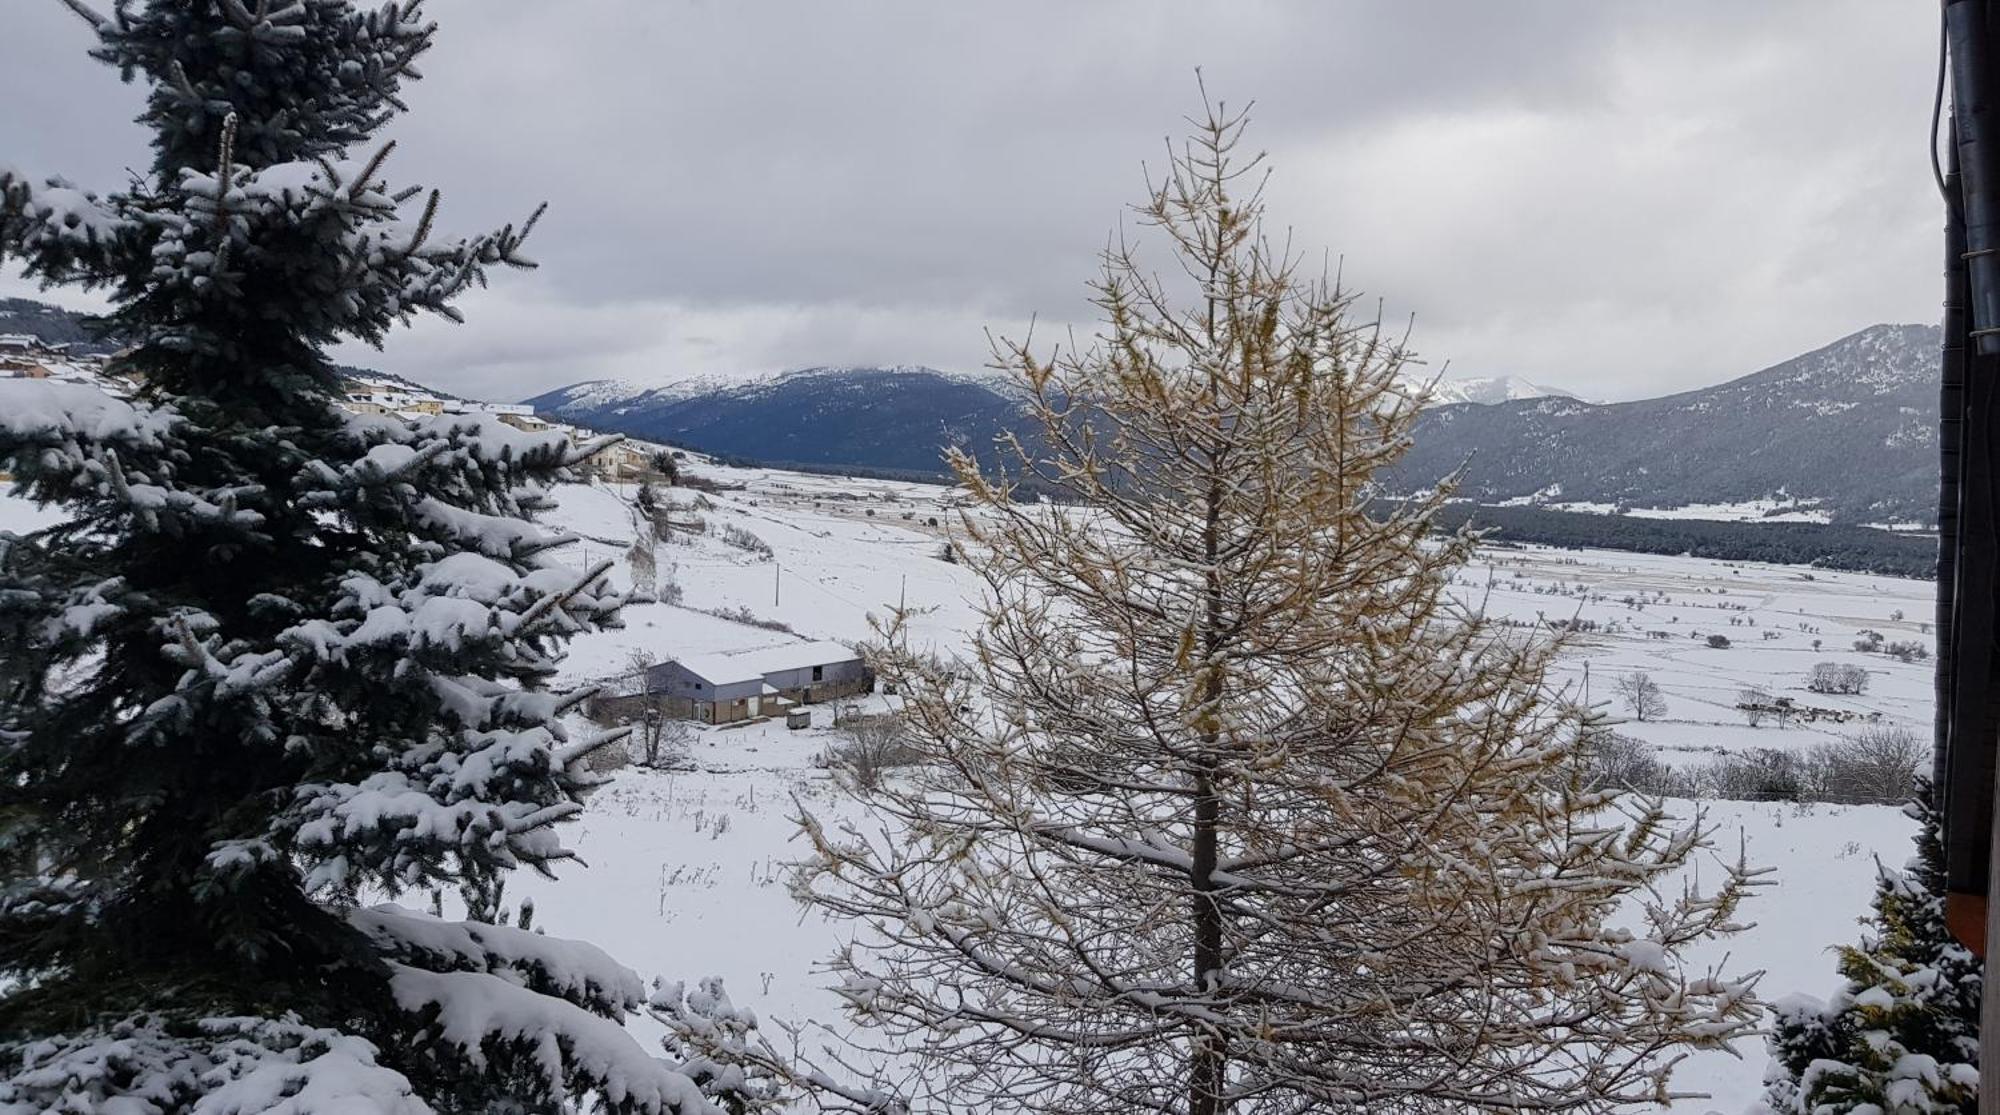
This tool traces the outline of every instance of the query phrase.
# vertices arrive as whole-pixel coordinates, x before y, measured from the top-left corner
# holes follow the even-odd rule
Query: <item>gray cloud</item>
[[[461,391],[507,398],[598,375],[653,381],[820,363],[928,363],[964,370],[985,362],[985,333],[1090,321],[1083,288],[1097,252],[1195,98],[1196,65],[1219,97],[1259,101],[1251,140],[1271,154],[1270,217],[1304,247],[1343,254],[1348,277],[1416,321],[1418,348],[1459,375],[1511,373],[1596,396],[1625,397],[1682,389],[1756,369],[1875,321],[1935,317],[1939,216],[1923,152],[1935,50],[1934,8],[1919,3],[1673,4],[1009,3],[431,0],[443,30],[398,136],[397,173],[445,189],[448,224],[512,220],[541,198],[553,205],[533,247],[545,268],[468,299],[469,326],[425,323],[392,339],[385,353],[341,353]],[[83,56],[82,27],[54,0],[9,0],[0,48],[0,159],[108,185],[144,158],[135,91]]]

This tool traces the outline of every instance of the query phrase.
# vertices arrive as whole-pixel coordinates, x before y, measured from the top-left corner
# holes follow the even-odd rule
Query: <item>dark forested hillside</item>
[[[1427,486],[1465,463],[1463,495],[1481,501],[1595,502],[1647,508],[1738,502],[1779,496],[1815,501],[1838,521],[1931,521],[1935,514],[1938,331],[1930,325],[1877,325],[1774,367],[1720,385],[1661,398],[1601,405],[1562,398],[1434,408],[1419,422],[1412,451],[1394,470],[1393,483],[1406,490]]]
[[[51,344],[69,345],[74,351],[84,354],[107,353],[115,349],[115,345],[99,339],[83,326],[82,315],[56,306],[22,298],[0,298],[0,334],[25,334]]]
[[[918,367],[809,369],[754,383],[695,391],[673,388],[639,392],[599,383],[580,384],[526,400],[540,410],[590,425],[772,464],[844,465],[938,476],[945,471],[942,458],[946,446],[961,445],[982,456],[990,451],[995,436],[1018,425],[1021,408],[998,380],[980,380]]]
[[[1411,453],[1388,478],[1393,489],[1415,491],[1467,464],[1464,495],[1478,501],[1589,502],[1641,507],[1672,507],[1778,498],[1806,502],[1845,522],[1930,521],[1934,516],[1937,329],[1926,325],[1877,325],[1772,368],[1712,387],[1661,398],[1601,405],[1559,396],[1435,406],[1420,421]],[[984,450],[995,434],[1017,423],[1018,409],[1001,384],[919,368],[811,369],[748,385],[641,389],[600,382],[574,385],[527,401],[574,421],[767,462],[938,472],[941,449],[953,442]]]

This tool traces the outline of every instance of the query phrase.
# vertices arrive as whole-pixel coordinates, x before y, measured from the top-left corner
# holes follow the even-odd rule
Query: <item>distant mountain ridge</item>
[[[1843,522],[1932,522],[1937,492],[1938,359],[1942,331],[1932,324],[1875,325],[1775,366],[1719,385],[1652,399],[1606,404],[1554,398],[1434,408],[1420,417],[1411,451],[1388,475],[1391,486],[1406,492],[1430,486],[1464,464],[1461,495],[1481,502],[1582,503],[1668,508],[1780,498],[1807,504]]]
[[[994,376],[953,373],[922,366],[816,366],[736,383],[701,377],[650,388],[614,380],[585,381],[522,400],[536,409],[578,423],[773,464],[836,466],[935,474],[943,471],[942,452],[950,444],[989,457],[994,436],[1021,425],[1021,405],[1008,381]],[[1557,393],[1514,377],[1438,381],[1412,375],[1404,386],[1413,395],[1428,388],[1432,405],[1544,396]]]
[[[1819,510],[1838,522],[1932,523],[1936,513],[1939,328],[1928,324],[1875,325],[1779,364],[1719,385],[1652,399],[1598,405],[1509,376],[1438,382],[1408,455],[1383,479],[1396,495],[1420,491],[1464,465],[1461,496],[1483,503],[1659,509],[1766,501]],[[1005,381],[914,366],[805,368],[745,383],[691,380],[652,389],[605,380],[574,384],[524,401],[575,423],[768,463],[937,475],[948,444],[990,454],[993,437],[1023,425],[1019,400]],[[116,347],[91,337],[78,313],[29,299],[0,299],[0,333],[23,333],[93,354]],[[445,393],[388,373],[342,367],[342,373],[449,398]]]
[[[1429,406],[1469,403],[1487,405],[1503,402],[1550,397],[1575,399],[1575,395],[1569,392],[1532,383],[1519,377],[1503,375],[1494,377],[1476,377],[1460,379],[1441,379],[1429,385]],[[1429,381],[1417,380],[1414,385],[1422,386]]]
[[[1462,496],[1486,503],[1667,508],[1766,501],[1852,523],[1933,521],[1936,495],[1937,326],[1875,325],[1788,361],[1728,382],[1660,398],[1605,404],[1587,402],[1513,377],[1440,381],[1416,429],[1412,451],[1383,479],[1397,495],[1423,490],[1464,465]],[[1002,381],[954,375],[927,368],[810,368],[759,381],[727,385],[693,382],[652,389],[596,382],[573,385],[525,401],[572,421],[765,462],[937,473],[945,444],[987,448],[996,434],[1021,425],[1020,409]]]
[[[994,437],[1021,424],[1021,405],[1001,381],[914,366],[806,368],[751,382],[712,386],[698,381],[642,390],[601,380],[581,383],[523,400],[538,410],[576,423],[778,465],[845,466],[928,474],[942,473],[944,448],[956,444],[977,451],[990,450]]]

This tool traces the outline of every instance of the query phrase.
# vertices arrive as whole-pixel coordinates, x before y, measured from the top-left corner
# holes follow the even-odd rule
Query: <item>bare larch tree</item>
[[[1182,273],[1159,278],[1121,236],[1093,287],[1106,327],[1095,346],[1038,357],[1028,342],[998,346],[1038,420],[1035,437],[1012,439],[1009,476],[952,459],[972,505],[960,518],[961,552],[988,592],[970,672],[942,673],[903,649],[893,622],[880,666],[906,697],[911,739],[927,766],[866,794],[873,821],[835,826],[804,816],[815,851],[796,882],[803,899],[853,922],[855,940],[832,961],[862,1044],[908,1067],[913,1110],[1172,1113],[1602,1111],[1663,1098],[1682,1049],[1725,1042],[1755,1026],[1754,978],[1695,968],[1686,947],[1726,932],[1752,873],[1725,862],[1707,894],[1672,886],[1672,876],[1709,846],[1700,821],[1674,822],[1657,805],[1584,789],[1577,772],[1582,711],[1547,680],[1554,648],[1539,635],[1504,636],[1446,591],[1475,541],[1465,535],[1426,539],[1446,491],[1407,501],[1379,501],[1371,478],[1403,452],[1421,402],[1401,340],[1351,313],[1356,297],[1262,235],[1260,158],[1235,159],[1245,117],[1212,104],[1137,213],[1169,242]],[[1025,479],[1079,497],[1076,504],[1016,501]]]

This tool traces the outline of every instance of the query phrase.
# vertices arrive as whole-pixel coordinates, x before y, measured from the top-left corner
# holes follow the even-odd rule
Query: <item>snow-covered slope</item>
[[[732,457],[778,463],[861,468],[936,475],[942,472],[941,455],[947,445],[963,445],[977,454],[989,449],[996,434],[1021,428],[1020,407],[1012,386],[995,376],[954,373],[918,366],[858,367],[812,367],[724,383],[712,377],[677,380],[652,388],[611,380],[579,383],[525,400],[539,410],[580,423],[693,446]],[[1413,374],[1403,384],[1411,396],[1423,395],[1431,406],[1562,395],[1514,377],[1439,380]]]
[[[1429,405],[1410,453],[1393,477],[1403,490],[1422,490],[1470,462],[1460,493],[1482,502],[1584,503],[1672,512],[1693,506],[1801,505],[1838,522],[1922,522],[1934,515],[1937,331],[1929,325],[1877,325],[1769,369],[1700,390],[1648,400],[1599,405],[1513,376],[1436,380],[1415,368],[1405,382],[1409,394],[1427,393]],[[808,369],[744,382],[689,380],[651,388],[601,381],[574,385],[527,401],[581,423],[691,445],[740,459],[937,475],[944,446],[958,444],[980,452],[1000,432],[1021,427],[1019,407],[1002,381],[910,367]]]
[[[1887,725],[1926,730],[1931,693],[1928,667],[1846,650],[1862,626],[1896,639],[1921,638],[1915,618],[1928,614],[1931,585],[1892,578],[1630,554],[1527,549],[1492,552],[1462,574],[1458,591],[1487,598],[1490,612],[1532,623],[1545,615],[1594,621],[1599,631],[1577,642],[1560,677],[1604,702],[1621,675],[1644,669],[1666,690],[1667,713],[1657,720],[1620,726],[1674,765],[1700,762],[1724,750],[1808,748],[1852,729],[1828,724],[1748,727],[1732,707],[1746,685],[1880,716]],[[631,771],[593,801],[578,846],[589,865],[553,883],[522,879],[555,932],[584,933],[646,970],[723,974],[736,1000],[771,1018],[835,1020],[838,1003],[814,967],[843,937],[843,927],[799,912],[785,889],[786,864],[800,855],[793,818],[800,807],[832,819],[856,814],[813,757],[830,743],[829,709],[819,708],[811,730],[791,733],[776,723],[695,734],[695,770],[665,775]],[[576,648],[570,670],[577,679],[617,667],[634,647],[656,654],[760,645],[772,635],[688,609],[740,609],[793,626],[801,636],[866,639],[869,622],[900,597],[927,608],[923,638],[942,651],[962,646],[977,588],[963,567],[938,560],[938,527],[952,502],[948,490],[927,485],[697,465],[701,474],[744,488],[711,497],[710,534],[732,523],[770,542],[775,561],[764,562],[710,540],[668,548],[686,606],[634,608],[626,630],[592,637]],[[1679,813],[1704,810],[1726,857],[1743,841],[1751,861],[1776,870],[1743,913],[1755,926],[1700,959],[1766,972],[1764,993],[1828,992],[1834,979],[1829,946],[1853,939],[1873,885],[1875,858],[1896,864],[1908,857],[1909,822],[1894,808],[1683,801]],[[1679,1112],[1739,1112],[1756,1096],[1765,1058],[1752,1040],[1737,1051],[1696,1054],[1676,1078],[1676,1089],[1713,1092],[1717,1099],[1676,1104]],[[592,537],[590,558],[624,542],[619,495],[600,487],[563,489],[559,523]],[[1804,673],[1824,658],[1866,665],[1872,682],[1864,697],[1826,698],[1802,691]],[[1727,631],[1736,646],[1710,650],[1705,636]]]
[[[1929,615],[1931,585],[1886,577],[1679,558],[1532,549],[1490,551],[1461,574],[1456,591],[1486,600],[1490,613],[1527,622],[1574,617],[1597,627],[1573,643],[1559,678],[1604,702],[1620,675],[1643,669],[1666,691],[1666,714],[1619,730],[1647,741],[1667,763],[1694,763],[1726,750],[1807,748],[1851,729],[1826,724],[1748,727],[1732,707],[1746,685],[1881,717],[1886,725],[1926,731],[1932,702],[1929,666],[1847,650],[1859,628],[1875,628],[1892,640],[1921,638],[1917,618]],[[800,913],[786,889],[787,864],[802,855],[794,819],[802,808],[832,819],[856,813],[814,758],[833,741],[829,706],[814,707],[812,729],[790,732],[779,723],[694,731],[690,769],[668,773],[628,769],[593,799],[567,837],[583,859],[552,882],[522,872],[509,884],[509,901],[531,896],[549,933],[589,938],[625,963],[675,979],[720,973],[735,1001],[770,1018],[838,1022],[839,1002],[815,966],[847,936],[843,926]],[[604,678],[626,671],[635,651],[651,659],[761,647],[792,639],[868,640],[871,620],[900,600],[918,610],[916,638],[945,653],[963,646],[979,588],[964,566],[940,560],[941,532],[953,495],[940,486],[722,467],[695,458],[687,467],[725,490],[673,493],[701,516],[707,529],[658,548],[660,575],[681,587],[681,602],[628,608],[625,627],[578,640],[563,670],[568,682]],[[1824,995],[1834,982],[1829,946],[1853,940],[1873,883],[1875,858],[1898,864],[1908,856],[1909,823],[1895,808],[1677,802],[1678,813],[1704,810],[1726,857],[1742,842],[1751,862],[1776,869],[1741,914],[1754,927],[1700,958],[1769,972],[1760,990],[1771,997],[1802,990]],[[577,536],[562,558],[577,565],[617,556],[616,577],[630,579],[625,556],[635,536],[629,486],[564,485],[550,523]],[[1715,1100],[1678,1103],[1677,1112],[1740,1112],[1756,1095],[1765,1057],[1755,1042],[1742,1042],[1739,1059],[1721,1051],[1694,1054],[1675,1078],[1676,1090],[1713,1091]],[[1866,695],[1836,698],[1805,694],[1801,680],[1814,662],[1828,659],[1862,665],[1872,673]],[[0,494],[0,530],[32,530],[53,516]],[[724,527],[753,533],[771,547],[769,558],[723,541]],[[1727,632],[1735,646],[1711,650],[1704,636]]]
[[[1519,377],[1502,375],[1491,377],[1443,378],[1433,381],[1419,377],[1406,377],[1406,382],[1414,389],[1428,388],[1428,406],[1438,406],[1465,403],[1488,405],[1511,401],[1552,397],[1575,399],[1575,395],[1569,392],[1532,383]]]
[[[1566,398],[1539,398],[1479,406],[1444,406],[1431,409],[1418,426],[1411,454],[1396,466],[1395,475],[1408,489],[1421,489],[1466,465],[1461,494],[1485,502],[1524,500],[1668,509],[1772,500],[1788,506],[1802,501],[1841,522],[1929,521],[1935,512],[1938,330],[1928,325],[1877,325],[1762,371],[1711,387],[1653,399],[1597,405]]]

